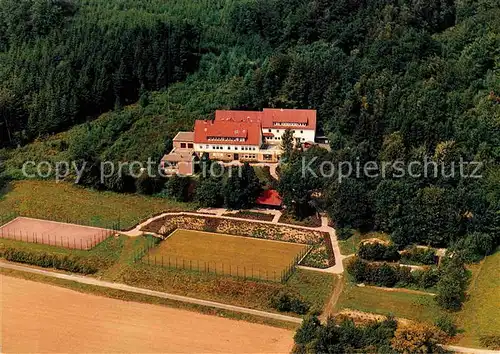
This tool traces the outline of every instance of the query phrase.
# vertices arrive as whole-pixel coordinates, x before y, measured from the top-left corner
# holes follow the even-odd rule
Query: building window
[[[302,141],[305,141],[305,138],[302,138]]]
[[[231,147],[229,146],[226,148],[229,150],[231,150]]]
[[[235,147],[235,150],[238,150],[238,147]]]
[[[268,132],[271,133],[272,133],[272,129],[268,129]]]
[[[188,143],[188,147],[189,149],[193,149],[193,144],[192,143]]]
[[[180,144],[181,148],[186,148],[186,143],[182,143]]]
[[[206,145],[206,149],[209,149],[209,145]]]
[[[279,130],[277,128],[276,133],[279,133]]]
[[[300,133],[303,134],[303,130],[301,130]]]
[[[214,146],[212,146],[212,149],[216,149],[216,147]]]

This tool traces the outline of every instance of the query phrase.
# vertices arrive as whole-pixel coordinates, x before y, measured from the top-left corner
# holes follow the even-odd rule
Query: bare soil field
[[[0,238],[14,239],[21,241],[51,245],[74,249],[81,249],[86,250],[90,249],[113,234],[112,230],[94,227],[43,220],[23,217],[19,217],[0,227]]]
[[[159,306],[118,300],[84,294],[67,289],[0,275],[1,294],[0,298],[1,318],[1,329],[0,346],[2,352],[114,352],[183,353],[192,352],[215,353],[289,353],[293,345],[293,332],[287,330]]]

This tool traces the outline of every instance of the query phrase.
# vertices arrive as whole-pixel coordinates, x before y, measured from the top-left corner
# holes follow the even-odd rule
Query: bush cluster
[[[401,260],[403,263],[414,264],[433,265],[437,263],[437,258],[435,249],[431,248],[419,248],[415,246],[406,250],[401,253]]]
[[[392,262],[400,260],[400,255],[396,246],[394,245],[387,245],[380,243],[364,243],[360,245],[358,252],[358,256],[363,259],[370,261],[387,261]]]
[[[316,316],[306,318],[294,336],[295,346],[293,353],[356,353],[371,352],[388,353],[393,352],[391,349],[391,342],[397,327],[397,323],[394,318],[389,317],[383,321],[372,323],[365,326],[358,326],[351,320],[346,320],[329,318],[326,324],[322,324]]]
[[[76,273],[89,274],[97,273],[98,269],[93,266],[88,264],[80,257],[48,253],[44,252],[35,252],[27,250],[23,250],[12,248],[6,248],[3,252],[3,257],[9,261],[28,264],[38,266],[45,268],[53,268]]]
[[[486,256],[492,253],[500,243],[500,238],[498,234],[474,232],[467,235],[463,238],[458,241],[452,248],[453,251],[459,251],[463,260],[470,263],[479,261]]]
[[[346,240],[350,238],[353,234],[353,230],[349,228],[339,228],[336,233],[339,240]]]
[[[375,264],[367,262],[357,257],[355,257],[349,261],[346,267],[347,272],[354,277],[356,282],[387,287],[393,287],[397,284],[400,286],[408,286],[413,285],[424,288],[429,288],[435,286],[438,280],[438,272],[433,269],[429,269],[418,271],[412,273],[409,267],[401,267],[397,265],[391,265],[386,263],[380,264]]]
[[[298,295],[292,294],[284,290],[281,290],[272,296],[270,302],[271,306],[281,312],[292,312],[300,315],[304,315],[308,312],[310,308],[310,304],[303,300]]]

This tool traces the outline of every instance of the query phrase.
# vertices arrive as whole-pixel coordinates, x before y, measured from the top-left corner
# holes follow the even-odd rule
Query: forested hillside
[[[189,129],[196,118],[209,117],[215,109],[260,109],[264,107],[307,108],[318,109],[319,129],[331,139],[332,154],[320,153],[328,161],[353,161],[410,160],[430,156],[438,161],[475,160],[485,161],[484,178],[476,180],[434,178],[424,179],[350,179],[339,185],[335,179],[299,181],[293,163],[284,172],[280,189],[300,218],[310,212],[312,202],[327,210],[340,227],[378,228],[392,233],[398,243],[418,242],[443,246],[477,233],[498,239],[500,223],[500,0],[162,0],[81,0],[32,0],[21,2],[0,0],[0,144],[5,147],[21,146],[86,121],[92,121],[61,135],[15,149],[3,149],[7,175],[16,177],[25,158],[82,158],[81,154],[110,160],[157,159],[168,149],[169,142],[179,129]],[[314,201],[312,196],[316,190],[324,191],[325,200]],[[98,113],[113,110],[96,120]]]

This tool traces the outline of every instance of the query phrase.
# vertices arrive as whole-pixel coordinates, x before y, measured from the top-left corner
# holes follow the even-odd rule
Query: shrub
[[[403,326],[399,326],[395,332],[394,337],[391,342],[393,349],[401,353],[440,353],[445,351],[439,346],[444,336],[442,332],[436,328],[427,325],[419,324],[410,324]]]
[[[346,240],[350,238],[353,234],[353,230],[349,228],[341,228],[337,230],[336,233],[338,240]]]
[[[470,234],[469,234],[464,238],[460,240],[454,245],[453,249],[460,252],[465,261],[470,263],[479,261],[494,251],[498,244],[498,241],[493,234],[475,232]]]
[[[310,305],[306,302],[302,300],[299,296],[295,295],[283,290],[281,290],[274,294],[271,298],[270,302],[271,306],[281,312],[292,312],[301,315],[305,314],[310,310]]]
[[[23,263],[38,266],[45,268],[53,268],[76,273],[89,274],[97,273],[98,269],[93,266],[88,264],[80,257],[56,254],[52,254],[44,252],[34,252],[27,250],[23,250],[12,248],[6,248],[3,252],[3,257],[9,261]]]
[[[415,264],[432,265],[436,264],[437,258],[435,249],[429,248],[417,248],[415,246],[402,252],[401,259],[403,263]]]
[[[356,257],[352,257],[347,263],[346,265],[346,269],[348,273],[354,277],[357,282],[361,282],[365,281],[366,273],[367,275],[367,270],[369,266],[367,262],[362,261],[360,258]]]
[[[400,258],[397,247],[393,245],[387,245],[380,243],[365,243],[360,245],[358,252],[358,256],[363,259],[371,261],[398,261]]]
[[[135,179],[135,185],[137,193],[145,195],[151,195],[159,192],[162,190],[165,183],[165,180],[161,178],[156,178],[150,177],[146,171],[144,171],[139,178]]]
[[[437,295],[435,299],[442,308],[449,310],[458,310],[461,308],[462,304],[466,297],[465,292],[467,288],[469,278],[469,274],[465,267],[463,260],[457,255],[453,257],[445,260],[441,271],[440,278],[437,284]]]
[[[452,319],[448,316],[441,316],[436,320],[435,325],[437,327],[449,336],[452,337],[456,335],[457,333],[457,328]]]
[[[304,319],[301,326],[297,331],[294,337],[295,343],[300,344],[306,344],[312,341],[316,336],[319,328],[321,328],[321,324],[319,320],[316,316],[312,316]]]
[[[439,279],[439,273],[436,269],[430,268],[426,268],[428,269],[420,270],[416,270],[412,275],[414,279],[414,283],[420,287],[425,289],[430,288],[436,286],[437,283]]]

